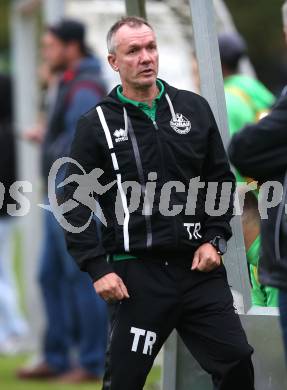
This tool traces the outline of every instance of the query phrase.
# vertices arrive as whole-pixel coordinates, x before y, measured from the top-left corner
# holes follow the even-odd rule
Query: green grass
[[[75,389],[84,390],[101,390],[101,386],[93,384],[73,385],[65,385],[61,384],[36,381],[22,381],[18,380],[15,376],[15,371],[20,367],[27,361],[27,357],[0,357],[0,389],[3,390],[71,390]],[[148,378],[147,383],[144,390],[158,390],[161,372],[160,367],[154,367],[151,372]]]
[[[22,264],[22,258],[21,249],[23,244],[22,242],[22,238],[21,231],[17,228],[16,228],[13,233],[13,260],[14,264],[13,265],[17,284],[19,300],[20,307],[22,312],[26,314],[25,299],[25,283],[23,275]]]

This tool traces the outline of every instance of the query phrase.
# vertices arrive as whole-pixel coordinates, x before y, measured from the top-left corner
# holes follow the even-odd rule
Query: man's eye
[[[149,48],[150,50],[154,50],[158,48],[157,47],[156,45],[150,45]]]

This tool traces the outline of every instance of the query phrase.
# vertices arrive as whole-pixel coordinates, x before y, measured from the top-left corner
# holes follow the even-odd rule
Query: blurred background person
[[[275,100],[273,94],[258,80],[245,74],[239,73],[239,67],[241,59],[247,55],[247,46],[242,36],[237,33],[221,33],[218,38],[224,85],[228,117],[229,130],[231,134],[238,132],[245,124],[255,122],[268,113]]]
[[[287,355],[287,248],[286,244],[287,234],[286,202],[287,186],[287,96],[283,95],[278,101],[270,113],[257,123],[248,125],[238,133],[233,136],[229,148],[229,152],[230,160],[234,165],[243,175],[252,177],[261,184],[270,180],[281,183],[283,187],[282,201],[276,206],[268,209],[268,214],[266,219],[261,219],[261,250],[259,266],[259,279],[262,284],[273,286],[279,289],[279,301],[280,317],[284,340],[285,352]],[[286,0],[282,8],[285,37],[287,43],[287,3]],[[270,196],[270,189],[268,193]]]
[[[240,61],[247,55],[247,47],[243,38],[237,33],[221,33],[218,38],[220,55],[224,82],[224,88],[226,101],[228,122],[230,134],[232,135],[240,131],[246,124],[256,122],[267,114],[275,100],[273,95],[259,80],[239,72]],[[245,245],[251,283],[251,292],[252,304],[256,306],[270,307],[274,307],[278,306],[278,290],[271,287],[260,285],[258,278],[258,267],[260,248],[260,217],[258,211],[257,193],[255,191],[246,193],[242,217],[242,222]],[[237,170],[236,177],[238,183],[243,182],[247,180]]]
[[[14,225],[14,217],[9,216],[6,206],[10,203],[14,204],[16,202],[10,198],[9,191],[10,187],[16,180],[15,136],[13,126],[12,93],[12,83],[9,75],[0,74],[0,183],[0,283],[0,354],[12,354],[20,351],[23,337],[27,335],[28,329],[27,323],[22,314],[19,305],[18,293],[15,278],[12,244]]]
[[[46,130],[48,118],[47,117],[48,113],[51,112],[53,105],[56,100],[58,88],[60,73],[51,69],[47,62],[42,62],[39,67],[38,71],[38,75],[40,88],[40,104],[38,116],[37,121],[34,127],[28,129],[23,135],[24,139],[35,143],[41,145],[43,142]]]
[[[18,376],[22,379],[43,379],[57,377],[59,381],[69,383],[78,383],[100,379],[103,375],[107,335],[107,321],[106,304],[98,297],[88,276],[77,268],[67,251],[63,231],[52,212],[44,210],[44,240],[40,264],[39,281],[42,292],[47,323],[43,344],[43,360],[36,365],[18,370]],[[82,23],[74,20],[65,19],[47,28],[42,38],[43,58],[51,71],[45,74],[48,87],[46,97],[47,112],[46,117],[46,129],[44,130],[39,126],[26,134],[31,141],[42,141],[42,170],[45,188],[45,204],[49,203],[47,196],[47,181],[50,169],[55,160],[68,155],[78,119],[81,115],[92,107],[105,95],[106,89],[102,78],[99,60],[91,54],[85,43],[85,29]],[[71,351],[76,348],[77,352],[77,360],[73,362]],[[57,179],[59,183],[64,172],[59,172]],[[58,201],[61,202],[61,193],[58,193]]]

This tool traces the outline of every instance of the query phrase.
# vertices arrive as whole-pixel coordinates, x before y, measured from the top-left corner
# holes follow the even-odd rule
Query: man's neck
[[[153,100],[158,96],[159,90],[156,84],[156,83],[150,87],[144,88],[131,88],[128,86],[124,86],[123,84],[123,90],[122,92],[125,97],[129,99],[148,104],[151,108]]]

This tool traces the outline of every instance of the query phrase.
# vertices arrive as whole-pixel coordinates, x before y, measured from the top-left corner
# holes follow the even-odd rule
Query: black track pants
[[[189,350],[203,368],[211,375],[216,390],[254,390],[254,381],[253,368],[250,357],[253,351],[247,341],[238,316],[234,311],[233,300],[227,281],[225,268],[222,264],[218,269],[208,273],[202,273],[198,271],[191,271],[189,267],[166,262],[145,260],[128,260],[114,263],[114,268],[126,285],[130,294],[130,298],[114,304],[112,317],[109,347],[103,389],[108,390],[142,390],[147,376],[153,364],[154,359],[172,330],[176,329]]]

